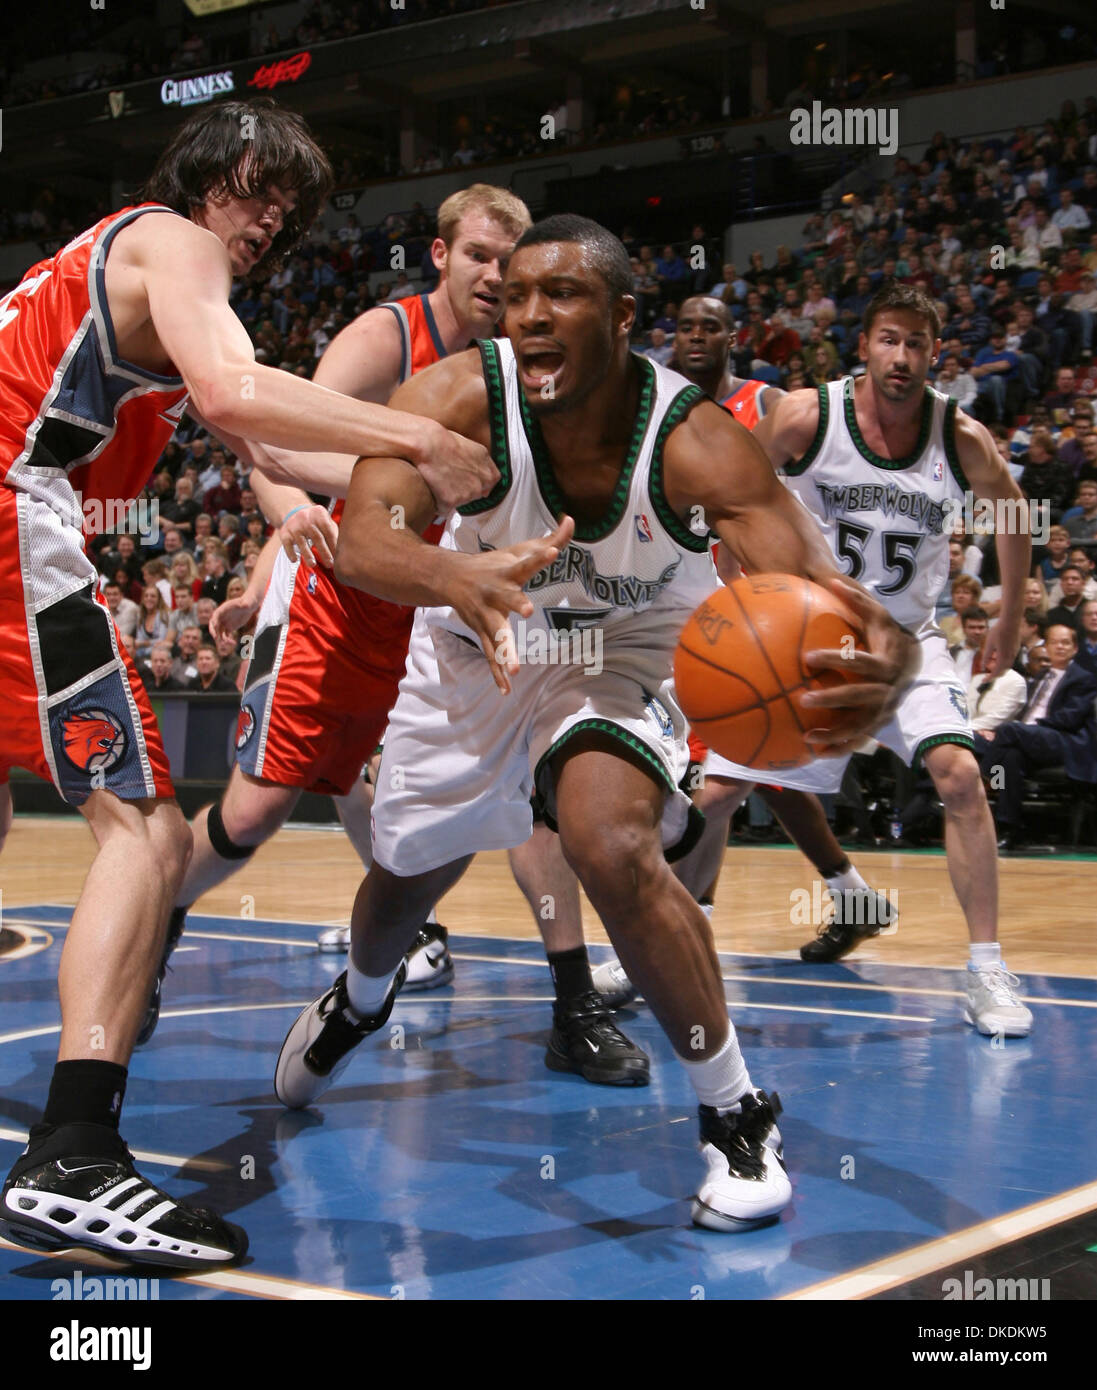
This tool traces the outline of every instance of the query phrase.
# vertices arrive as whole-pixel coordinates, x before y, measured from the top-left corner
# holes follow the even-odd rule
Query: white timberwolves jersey
[[[646,649],[669,669],[673,648],[686,618],[718,585],[706,527],[694,533],[671,511],[662,489],[663,451],[667,437],[705,395],[680,375],[638,356],[641,386],[635,425],[617,487],[602,518],[576,527],[572,540],[553,564],[524,586],[536,608],[527,625],[560,631],[591,627],[602,629],[606,643]],[[552,532],[565,509],[536,417],[528,410],[518,381],[516,359],[508,339],[479,342],[489,397],[492,455],[502,477],[488,498],[464,506],[449,522],[441,546],[474,554]],[[473,639],[450,607],[427,610],[427,621]]]
[[[921,430],[912,454],[904,459],[886,459],[874,453],[860,434],[855,415],[851,376],[819,387],[820,415],[817,433],[805,456],[782,469],[786,484],[819,521],[842,568],[880,600],[896,620],[916,631],[932,627],[935,602],[947,578],[951,523],[969,489],[955,447],[955,402],[927,386],[922,404]]]

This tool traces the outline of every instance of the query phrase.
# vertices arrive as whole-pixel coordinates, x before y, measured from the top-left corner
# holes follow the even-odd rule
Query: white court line
[[[725,975],[721,978],[726,982],[756,983],[782,985],[794,985],[799,987],[841,989],[954,998],[965,998],[965,992],[951,990],[868,983],[830,982],[801,979],[786,979],[749,975]],[[1020,995],[1020,999],[1027,1003],[1042,1005],[1058,1005],[1097,1009],[1097,1001],[1074,1000]]]
[[[260,936],[240,933],[220,933],[188,929],[185,932],[185,937],[220,940],[252,942],[263,944],[290,945],[316,949],[316,939],[305,940],[283,937]],[[13,918],[9,917],[9,921],[19,926],[48,928],[52,932],[64,932],[68,930],[69,923],[61,924],[43,919]],[[187,949],[179,946],[176,950]],[[13,955],[5,959],[14,959]]]
[[[993,1249],[1097,1208],[1097,1182],[1092,1182],[950,1235],[943,1236],[860,1268],[782,1296],[781,1301],[854,1300],[866,1298],[963,1260],[968,1260]]]
[[[175,1283],[196,1284],[224,1291],[242,1293],[256,1297],[281,1300],[332,1301],[388,1301],[381,1295],[361,1293],[272,1276],[229,1270],[187,1276],[174,1274],[162,1267],[140,1266],[142,1273],[150,1271],[157,1277],[170,1278]],[[108,1258],[98,1259],[95,1252],[79,1248],[60,1251],[39,1251],[20,1246],[0,1237],[0,1247],[31,1258],[86,1261],[103,1270],[107,1277],[120,1267]]]
[[[200,936],[217,939],[300,946],[315,949],[317,941],[291,938],[248,936],[236,933],[199,932],[188,928],[186,935]],[[871,969],[898,970],[928,970],[956,973],[965,970],[965,965],[950,965],[915,962],[892,962],[860,959],[852,964]],[[717,950],[719,958],[800,961],[797,950],[754,952]],[[457,959],[476,959],[511,964],[534,964],[547,966],[547,962],[472,954],[462,951],[458,944],[455,953]],[[455,932],[454,937],[459,942],[461,935],[528,945],[533,944],[533,938],[493,934],[487,938],[473,931],[463,933]],[[1045,980],[1091,980],[1097,977],[1091,974],[1059,974],[1042,971],[1028,971]],[[59,924],[54,919],[13,919],[59,932],[66,930],[67,924]],[[188,918],[224,922],[224,916],[215,914],[188,914]],[[805,984],[812,983],[829,988],[842,987],[841,983],[797,981]],[[611,952],[612,946],[600,942],[591,944]],[[1067,1002],[1058,1000],[1035,999],[1036,1003]],[[318,924],[316,926],[343,925],[342,921]],[[887,985],[888,990],[902,991],[902,986]],[[1087,1001],[1074,1001],[1085,1007],[1096,1007]],[[277,925],[276,919],[261,919]]]
[[[964,998],[963,991],[867,982],[829,981],[728,974],[721,976],[724,982],[752,983],[794,986],[808,988],[853,990],[948,998]],[[194,938],[298,946],[315,949],[315,941],[249,935],[188,930],[185,936]],[[463,952],[457,949],[456,959],[509,965],[550,968],[544,959],[524,959]],[[1097,1001],[1090,1001],[1020,995],[1020,999],[1027,1004],[1052,1007],[1057,1006],[1097,1009]],[[884,1018],[915,1016],[870,1013],[856,1014],[851,1011],[801,1010],[789,1005],[789,1011],[830,1012],[846,1012],[853,1016]],[[56,1030],[46,1029],[0,1038],[0,1043],[17,1040],[17,1036],[29,1037]],[[540,999],[534,996],[495,996],[494,998],[516,1002]],[[1074,979],[1087,977],[1041,975],[1048,979]],[[501,937],[496,939],[526,943],[528,938]],[[232,1010],[227,1007],[190,1012],[223,1012]],[[489,1002],[486,998],[462,996],[473,1002]],[[181,1016],[186,1014],[165,1012],[162,1017]],[[758,1004],[751,1007],[775,1008],[780,1006]],[[743,1007],[743,1001],[732,999],[731,1004]],[[773,955],[758,955],[757,959],[773,959]],[[292,1007],[288,1005],[250,1006],[253,1007]],[[949,967],[921,967],[941,970]],[[402,996],[401,1006],[409,1002]],[[195,948],[177,947],[177,951]],[[458,996],[449,996],[451,1003]],[[719,953],[726,955],[743,953]],[[295,1006],[303,1008],[305,1003]]]
[[[746,1000],[731,1001],[739,1011],[753,1009],[781,1012],[807,1013],[926,1023],[938,1021],[930,1017],[902,1014],[893,1014],[815,1007],[760,1003]],[[316,1000],[307,1000],[241,1005],[211,1005],[179,1010],[163,1010],[160,1017],[165,1019],[256,1011],[300,1010]],[[521,1002],[554,1003],[553,996],[512,995],[470,996],[466,994],[425,998],[401,998],[399,1002],[401,1009],[439,1004],[487,1004]],[[57,1024],[0,1035],[0,1045],[61,1032],[61,1024]]]
[[[134,1157],[143,1161],[177,1167],[188,1166],[206,1171],[215,1172],[227,1170],[231,1165],[222,1162],[147,1151],[132,1150]],[[25,1145],[29,1136],[26,1131],[0,1127],[0,1140],[7,1140]]]
[[[34,926],[24,925],[9,916],[7,923],[8,929],[16,931],[23,939],[22,944],[0,956],[0,964],[8,964],[39,953],[53,944],[53,937],[50,932]]]

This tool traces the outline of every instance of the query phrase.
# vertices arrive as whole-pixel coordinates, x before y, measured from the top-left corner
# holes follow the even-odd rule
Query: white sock
[[[436,911],[433,907],[428,914],[425,920],[427,924],[437,925],[437,920]]]
[[[703,911],[707,917],[711,918],[713,912],[714,904],[710,902],[701,902],[700,905]]]
[[[861,889],[869,891],[869,886],[857,869],[852,864],[849,869],[824,879],[825,883],[832,894]]]
[[[999,942],[979,943],[972,942],[970,949],[970,968],[977,969],[986,966],[1001,964],[1001,950]]]
[[[752,1089],[750,1078],[740,1050],[734,1026],[729,1019],[729,1035],[724,1045],[713,1056],[703,1060],[690,1060],[679,1056],[701,1104],[715,1108],[720,1114],[740,1110],[739,1102],[742,1096]]]
[[[351,1006],[360,1016],[367,1017],[377,1013],[387,997],[396,973],[396,970],[383,977],[371,977],[358,970],[352,961],[348,956],[346,989]]]

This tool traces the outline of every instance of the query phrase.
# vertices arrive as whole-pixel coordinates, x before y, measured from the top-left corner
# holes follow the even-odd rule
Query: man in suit
[[[1078,631],[1079,635],[1079,647],[1075,661],[1097,677],[1097,598],[1085,601],[1079,611]]]
[[[998,849],[1013,850],[1019,846],[1025,776],[1039,769],[1062,766],[1070,779],[1091,782],[1097,779],[1097,717],[1093,708],[1097,693],[1097,671],[1078,660],[1078,637],[1073,627],[1058,623],[1048,627],[1046,644],[1049,666],[1030,684],[1027,702],[1017,719],[975,736],[976,750],[983,773],[999,790],[995,813],[1000,834]]]

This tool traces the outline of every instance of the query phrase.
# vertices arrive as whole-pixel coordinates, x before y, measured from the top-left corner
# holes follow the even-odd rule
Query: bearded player
[[[485,449],[427,421],[359,402],[255,362],[252,345],[228,302],[231,280],[293,245],[321,207],[331,183],[331,168],[301,119],[270,104],[225,102],[200,113],[183,126],[157,165],[145,203],[108,216],[33,269],[0,304],[0,685],[6,715],[0,753],[0,827],[11,822],[8,770],[17,765],[48,779],[87,820],[98,846],[69,926],[58,974],[63,1028],[44,1115],[7,1177],[0,1200],[0,1226],[14,1241],[37,1248],[92,1247],[135,1261],[182,1267],[225,1264],[243,1257],[246,1235],[211,1212],[182,1205],[141,1177],[118,1131],[129,1058],[152,989],[168,916],[191,853],[191,835],[177,805],[152,709],[107,609],[96,597],[97,574],[85,551],[84,518],[136,499],[187,403],[209,424],[293,450],[347,452],[385,448],[428,469],[438,493],[479,497],[496,476]]]
[[[355,902],[348,970],[290,1029],[276,1068],[275,1091],[287,1106],[309,1105],[333,1082],[362,1039],[384,1025],[403,978],[403,957],[425,910],[458,879],[477,850],[520,845],[531,832],[530,794],[535,789],[628,974],[642,990],[688,1073],[701,1105],[702,1149],[708,1172],[694,1208],[694,1220],[726,1231],[774,1219],[790,1198],[771,1098],[752,1086],[729,1019],[708,919],[670,870],[663,853],[682,848],[695,812],[678,785],[688,763],[685,726],[669,681],[672,655],[684,619],[715,585],[707,527],[752,571],[789,570],[844,589],[864,621],[870,651],[853,657],[857,682],[809,697],[810,704],[846,709],[840,728],[808,736],[819,751],[841,751],[886,713],[913,653],[911,640],[859,588],[843,586],[819,532],[784,490],[749,435],[693,385],[628,350],[635,309],[628,256],[618,239],[586,218],[563,216],[538,223],[518,241],[503,286],[505,339],[483,342],[413,378],[392,398],[490,444],[502,478],[489,496],[450,519],[442,547],[431,547],[419,536],[433,518],[434,501],[401,460],[359,460],[348,495],[335,566],[342,580],[396,602],[419,604],[401,694],[390,718],[374,810],[374,861]],[[577,660],[521,665],[509,613],[544,637],[590,627],[601,636],[598,671]],[[701,507],[709,525],[691,531],[687,519]],[[819,665],[838,666],[842,654],[809,655]],[[403,508],[407,528],[390,527],[393,507]]]
[[[817,519],[838,562],[919,638],[920,662],[915,679],[900,701],[893,720],[873,736],[911,765],[924,764],[945,807],[945,846],[951,881],[967,923],[971,946],[966,978],[966,1019],[985,1035],[1024,1036],[1032,1030],[1032,1013],[1017,996],[1018,979],[1006,970],[997,939],[998,891],[996,833],[973,748],[964,688],[934,620],[934,604],[946,579],[952,520],[972,498],[995,503],[995,515],[1012,514],[1015,525],[999,527],[995,535],[1002,587],[1001,609],[983,652],[988,674],[1008,669],[1016,653],[1032,547],[1027,506],[985,427],[927,385],[927,375],[940,350],[940,321],[933,303],[921,290],[892,282],[879,290],[866,309],[859,345],[867,373],[788,394],[759,424],[754,434],[790,489]],[[810,766],[819,791],[838,790],[843,764],[831,760]]]
[[[169,947],[179,938],[188,905],[239,869],[287,820],[304,789],[334,795],[354,846],[368,868],[371,851],[368,809],[361,804],[373,790],[358,775],[379,744],[404,671],[413,610],[341,585],[329,570],[342,503],[331,514],[298,489],[270,484],[261,473],[273,463],[282,476],[298,467],[293,456],[234,439],[227,442],[259,466],[252,479],[264,512],[285,531],[286,553],[278,552],[268,589],[264,573],[252,580],[250,601],[234,605],[230,621],[243,624],[263,602],[241,706],[236,763],[220,801],[200,811],[193,824],[195,848],[169,929]],[[385,402],[406,379],[480,337],[490,337],[501,311],[499,266],[530,221],[526,204],[504,189],[476,183],[442,203],[432,253],[441,278],[434,292],[373,308],[344,329],[326,350],[316,371],[315,382],[359,400]],[[647,1085],[650,1060],[614,1024],[594,986],[583,936],[578,885],[551,830],[539,823],[528,843],[511,851],[512,867],[543,935],[557,995],[545,1061],[553,1070],[577,1072],[595,1084]],[[407,965],[408,987],[431,988],[449,982],[454,972],[444,929],[433,921],[433,909],[413,944]],[[335,928],[320,937],[321,949],[346,951],[350,928]],[[340,460],[346,478],[337,495],[344,496],[355,458]],[[151,1005],[144,1036],[155,1026],[159,997]],[[437,541],[442,527],[434,526],[427,537]]]

